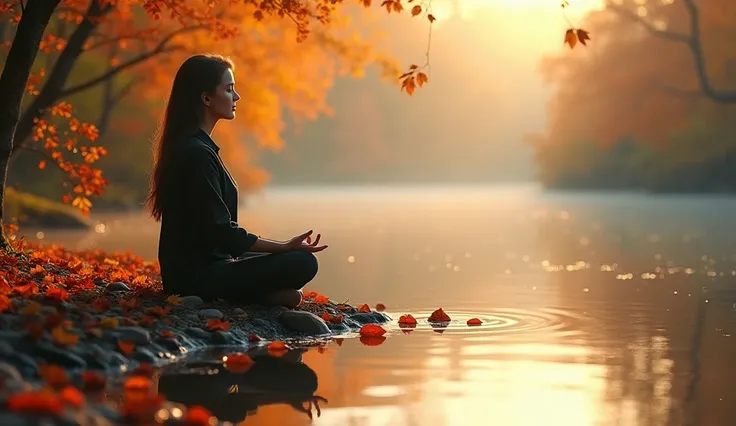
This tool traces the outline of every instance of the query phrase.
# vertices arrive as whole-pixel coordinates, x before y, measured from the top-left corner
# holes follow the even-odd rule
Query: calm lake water
[[[388,339],[380,346],[365,347],[358,339],[346,339],[340,346],[332,342],[324,352],[311,349],[293,361],[305,363],[297,373],[278,366],[264,369],[260,381],[276,388],[297,389],[313,370],[318,380],[316,394],[328,399],[314,425],[423,425],[586,426],[733,425],[736,418],[736,251],[736,199],[712,197],[654,197],[642,195],[549,194],[532,187],[504,187],[273,189],[249,200],[240,222],[250,231],[282,240],[313,227],[331,247],[320,255],[321,272],[310,287],[339,301],[386,305],[392,317],[411,312],[421,322],[414,332],[405,335],[392,324]],[[274,397],[227,399],[227,380],[207,379],[181,385],[190,400],[199,401],[247,425],[309,425],[309,417],[282,402],[291,397],[276,392]],[[140,213],[128,216],[99,216],[104,225],[92,232],[45,232],[44,242],[62,242],[71,248],[131,249],[147,258],[155,258],[159,227]],[[422,323],[432,310],[442,307],[455,321],[441,334]],[[468,328],[464,322],[473,316],[485,321],[482,327]]]

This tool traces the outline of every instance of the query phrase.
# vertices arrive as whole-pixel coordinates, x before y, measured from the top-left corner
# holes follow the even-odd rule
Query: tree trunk
[[[9,158],[13,149],[13,138],[19,120],[21,104],[32,66],[39,51],[39,46],[46,28],[54,11],[61,0],[28,0],[26,4],[0,78],[0,126],[0,226],[3,226],[3,207]],[[3,232],[0,247],[5,250],[8,244]]]
[[[60,94],[70,75],[77,60],[82,53],[86,42],[100,22],[100,18],[107,14],[114,6],[110,2],[102,6],[98,0],[93,0],[86,13],[85,17],[70,36],[64,49],[59,56],[48,76],[39,94],[34,99],[30,106],[25,110],[17,126],[15,137],[15,145],[11,155],[17,153],[21,147],[31,135],[34,125],[34,120],[43,116],[47,110],[58,100]]]

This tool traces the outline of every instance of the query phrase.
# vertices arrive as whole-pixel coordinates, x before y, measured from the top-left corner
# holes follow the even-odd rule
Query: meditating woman
[[[232,120],[240,97],[235,88],[232,62],[225,58],[213,55],[197,55],[187,59],[180,67],[175,77],[154,154],[154,168],[147,205],[154,219],[161,222],[158,256],[164,290],[169,294],[196,295],[208,300],[219,298],[233,302],[269,304],[296,307],[301,301],[301,288],[315,277],[319,266],[314,253],[325,249],[327,245],[319,245],[320,234],[312,241],[312,230],[283,242],[260,238],[238,225],[238,188],[219,155],[220,149],[210,135],[219,119]]]

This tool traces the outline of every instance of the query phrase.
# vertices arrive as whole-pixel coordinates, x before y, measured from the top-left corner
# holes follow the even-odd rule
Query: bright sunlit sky
[[[545,10],[555,10],[559,11],[562,0],[433,0],[431,4],[432,12],[439,22],[440,22],[452,16],[456,7],[458,12],[463,19],[471,19],[476,12],[480,12],[487,9],[496,9],[500,8],[511,9],[537,9],[538,11]],[[600,8],[605,0],[568,0],[569,6],[566,14],[572,18],[577,18],[594,9]]]

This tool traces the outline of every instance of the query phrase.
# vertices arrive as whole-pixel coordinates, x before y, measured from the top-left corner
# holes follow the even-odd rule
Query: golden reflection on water
[[[276,191],[252,202],[242,219],[252,232],[283,239],[314,227],[331,247],[320,256],[321,273],[310,287],[339,301],[387,305],[394,317],[409,311],[420,319],[419,329],[406,336],[392,325],[389,337],[380,347],[365,347],[356,339],[348,339],[339,347],[333,343],[324,354],[310,349],[302,359],[318,375],[318,394],[329,399],[315,425],[358,425],[651,426],[731,426],[736,398],[736,344],[732,335],[736,326],[735,249],[736,231],[725,227],[736,215],[736,200],[724,198],[648,197],[633,195],[550,195],[527,189],[452,188],[416,190],[343,188],[328,191],[306,190]],[[83,236],[46,230],[45,240],[100,246],[105,249],[130,248],[150,258],[155,256],[157,229],[136,217],[108,220],[107,233]],[[307,425],[310,419],[291,407],[280,404],[261,406],[244,420],[243,425]],[[422,324],[421,319],[440,306],[459,321],[441,334]],[[487,325],[474,331],[463,322],[476,315]]]

